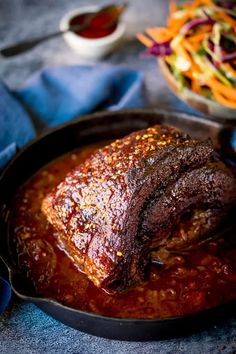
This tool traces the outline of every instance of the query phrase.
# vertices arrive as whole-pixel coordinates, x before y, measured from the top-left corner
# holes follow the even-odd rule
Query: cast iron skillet
[[[235,132],[232,127],[223,127],[218,123],[182,113],[153,110],[132,110],[128,111],[111,112],[92,114],[66,124],[50,131],[32,142],[18,153],[5,169],[0,178],[0,230],[1,256],[8,268],[10,280],[13,290],[20,298],[34,303],[49,315],[69,326],[94,335],[115,339],[140,341],[174,337],[187,334],[205,327],[234,313],[236,301],[231,302],[223,306],[183,317],[154,320],[144,320],[111,318],[69,308],[53,300],[41,298],[35,294],[31,285],[20,273],[11,255],[10,242],[11,237],[8,223],[12,200],[18,188],[32,176],[36,171],[49,162],[59,156],[76,148],[100,141],[121,137],[135,130],[144,128],[159,123],[169,124],[181,128],[195,137],[203,139],[211,137],[215,145],[224,156],[235,158],[233,142],[231,145],[225,143],[231,141],[229,137],[233,136]],[[224,144],[220,143],[223,138]]]

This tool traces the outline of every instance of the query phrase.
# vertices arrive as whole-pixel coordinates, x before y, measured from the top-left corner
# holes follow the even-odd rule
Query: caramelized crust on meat
[[[213,156],[213,149],[210,141],[200,141],[191,139],[188,135],[172,127],[157,125],[147,129],[135,132],[100,149],[68,175],[43,201],[42,210],[50,222],[59,232],[58,241],[60,245],[74,262],[98,287],[102,287],[111,292],[121,291],[132,285],[143,281],[146,267],[152,251],[159,248],[174,249],[184,248],[214,234],[236,199],[236,189],[234,177],[226,167]],[[197,223],[204,220],[204,226],[196,227],[194,232],[186,232],[183,238],[175,232],[184,218]],[[198,211],[202,218],[195,218]]]

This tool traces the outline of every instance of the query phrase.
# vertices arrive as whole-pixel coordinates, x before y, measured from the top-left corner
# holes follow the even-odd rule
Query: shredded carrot
[[[212,91],[214,96],[216,100],[217,101],[222,104],[231,108],[236,108],[236,101],[231,100],[226,98],[223,94],[216,90],[217,89],[212,88]]]
[[[206,33],[201,33],[199,34],[195,34],[197,35],[188,38],[189,42],[193,44],[201,44],[201,43],[204,39],[206,35]]]
[[[218,81],[217,79],[213,78],[207,78],[205,81],[205,82],[212,90],[214,89],[216,90],[230,100],[235,101],[236,103],[236,90],[235,88],[231,88]]]
[[[192,91],[198,94],[201,92],[201,88],[199,80],[197,79],[192,78],[191,83],[191,87]]]
[[[143,44],[147,47],[151,47],[154,43],[154,42],[143,34],[142,33],[138,33],[136,36],[142,44]]]
[[[192,58],[192,54],[193,54],[199,49],[197,48],[190,43],[185,39],[184,41],[183,39],[183,47],[185,48],[188,55],[188,60],[192,61],[191,62],[191,67],[194,72],[198,73],[200,72],[199,69],[198,65],[195,62],[193,56]]]
[[[198,34],[203,33],[211,32],[212,30],[212,25],[207,24],[209,25],[204,25],[200,27],[197,28],[197,32]]]
[[[175,31],[176,35],[181,28],[186,22],[190,17],[189,14],[185,14],[182,18],[176,18],[170,17],[168,21],[168,28],[170,28],[174,33]]]
[[[181,57],[182,57],[191,64],[192,62],[192,60],[190,56],[186,50],[185,50],[184,46],[180,45],[181,46],[177,46],[175,49],[176,54]]]
[[[197,65],[194,61],[191,56],[185,48],[185,46],[180,45],[175,48],[175,51],[178,57],[181,57],[185,59],[189,64],[189,69],[190,69],[196,73],[199,73],[199,69]],[[187,70],[183,72],[185,73]]]
[[[215,3],[213,1],[209,0],[197,0],[193,1],[193,2],[191,6],[192,9],[194,9],[202,5],[205,6],[215,6]]]
[[[146,33],[155,41],[159,43],[165,42],[170,40],[173,38],[174,34],[170,29],[160,27],[158,28],[148,28],[146,29]]]
[[[188,51],[192,54],[193,54],[199,50],[201,44],[199,43],[192,43],[189,41],[185,39],[183,42],[183,44]]]
[[[207,33],[208,35],[211,32],[212,28],[212,26],[210,25],[204,25],[206,26],[202,26],[202,28],[198,29],[197,33],[193,35],[188,37],[188,40],[193,43],[199,42],[200,44],[205,37]]]
[[[190,1],[182,4],[181,3],[182,8],[186,10],[190,9],[191,5]]]
[[[215,5],[214,1],[210,0],[202,0],[202,5],[211,7],[215,6]]]
[[[197,35],[188,38],[189,42],[193,44],[196,43],[202,44],[201,43],[204,39],[206,35],[206,33],[201,33],[199,34],[195,34]]]
[[[172,61],[170,57],[165,57],[164,60],[165,60],[167,64],[172,65]]]
[[[171,0],[169,6],[169,10],[170,14],[174,14],[172,13],[176,12],[177,8],[176,2],[173,0]]]
[[[188,70],[184,72],[184,75],[188,78],[192,80],[193,76],[193,75],[191,70]]]
[[[201,4],[201,0],[195,0],[192,2],[191,9],[194,9],[200,6]]]
[[[234,69],[233,68],[229,63],[223,63],[222,66],[223,69],[231,73],[232,75],[236,77],[236,70]]]
[[[194,84],[196,87],[197,83],[196,85],[197,82],[198,84],[200,90],[200,83],[198,79],[196,79],[196,75],[197,73],[191,69],[188,70],[184,72],[184,76],[185,76],[190,79],[191,79],[191,86],[193,83],[193,81],[196,81],[196,83]]]
[[[218,11],[218,13],[219,17],[225,21],[225,22],[230,24],[233,28],[235,31],[236,27],[236,21],[230,16],[223,11],[222,10]]]

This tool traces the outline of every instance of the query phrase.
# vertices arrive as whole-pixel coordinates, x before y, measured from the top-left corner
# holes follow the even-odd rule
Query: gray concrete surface
[[[187,353],[193,354],[206,353],[236,353],[236,319],[229,320],[221,325],[188,337],[162,341],[140,343],[136,342],[131,343],[109,340],[84,334],[59,323],[45,314],[34,306],[14,298],[5,314],[0,320],[0,353],[5,354],[71,353],[76,354],[105,353],[117,353],[121,354],[142,353]],[[147,26],[164,24],[167,12],[168,1],[162,0],[130,0],[130,6],[124,18],[127,25],[126,40],[122,48],[107,58],[105,62],[132,67],[142,70],[145,74],[145,81],[149,107],[158,107],[188,111],[188,107],[180,102],[168,89],[158,70],[155,59],[141,59],[140,54],[143,48],[135,38],[135,33],[142,30]],[[45,34],[58,28],[58,23],[63,14],[70,10],[83,5],[111,3],[110,1],[94,0],[0,0],[0,47],[16,41],[38,35]],[[81,60],[67,46],[61,37],[44,44],[25,54],[11,59],[0,59],[0,77],[13,89],[17,87],[34,72],[44,67],[81,63],[86,62]]]

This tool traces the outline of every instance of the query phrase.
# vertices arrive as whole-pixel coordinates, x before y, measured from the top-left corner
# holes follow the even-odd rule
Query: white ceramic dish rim
[[[193,100],[197,102],[199,104],[204,104],[208,109],[208,115],[213,117],[211,118],[223,118],[227,120],[231,120],[235,121],[236,119],[236,109],[229,107],[219,103],[219,102],[212,100],[202,95],[196,93],[189,88],[185,86],[182,92],[177,92],[177,93],[172,89],[174,88],[171,89],[177,97],[185,102],[190,106],[196,109],[201,112],[202,111],[191,104],[190,105],[189,101]],[[163,69],[168,70],[169,75],[171,78],[172,82],[174,82],[174,85],[177,85],[177,82],[172,74],[171,70],[170,69],[164,60],[159,58],[157,61],[161,67],[161,71],[163,71]],[[163,73],[163,77],[164,76],[166,81],[168,81],[168,80]],[[170,84],[167,82],[167,83],[170,88]]]
[[[98,45],[103,45],[107,44],[112,43],[118,39],[122,36],[125,30],[125,24],[121,21],[119,21],[117,26],[116,28],[111,34],[104,37],[92,39],[90,38],[86,38],[78,35],[71,31],[67,33],[74,37],[78,42],[86,44],[87,46],[91,45],[92,48],[95,45],[100,46]],[[93,12],[99,10],[100,7],[94,6],[85,6],[73,10],[65,14],[62,18],[60,22],[60,30],[64,31],[68,29],[69,28],[69,24],[73,17],[77,15],[81,15],[85,13]]]

